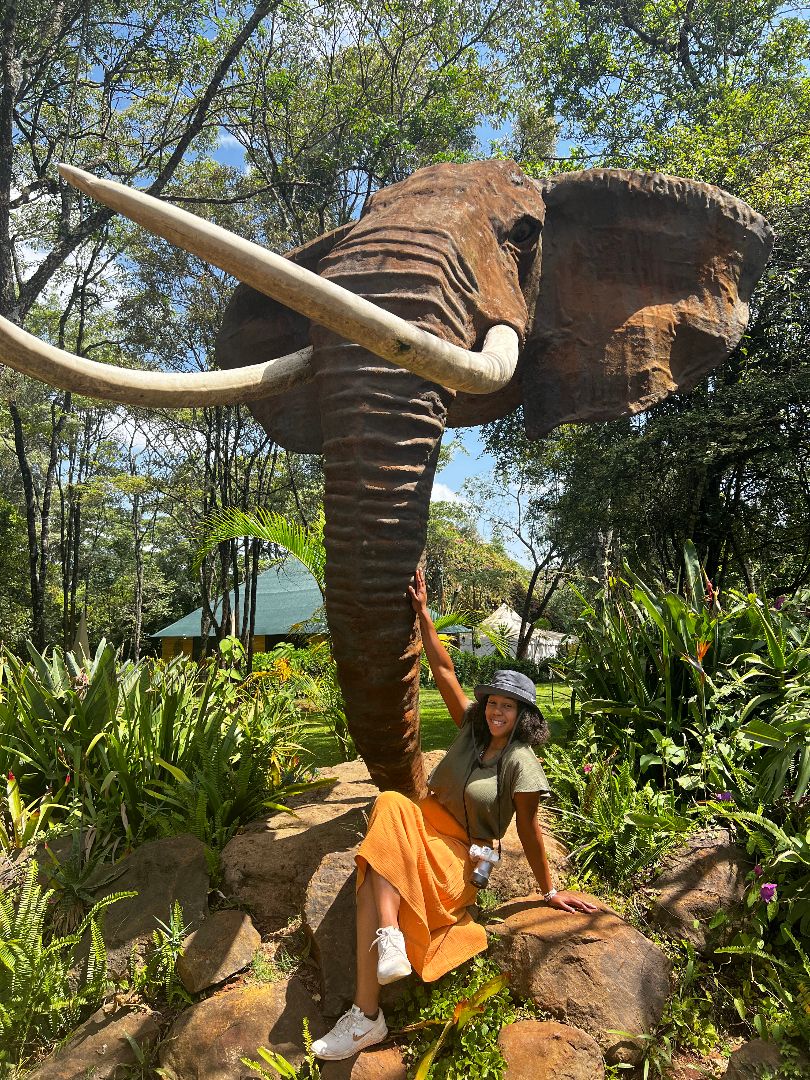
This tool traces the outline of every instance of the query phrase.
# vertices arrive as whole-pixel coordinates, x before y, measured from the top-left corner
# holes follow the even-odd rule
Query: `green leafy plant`
[[[486,957],[477,957],[430,986],[417,986],[398,1008],[394,1018],[400,1033],[409,1038],[404,1054],[414,1065],[419,1080],[430,1076],[437,1080],[467,1080],[471,1075],[482,1080],[503,1076],[504,1062],[496,1041],[501,1027],[515,1017],[516,1011],[509,999],[506,976]]]
[[[52,929],[56,934],[72,932],[95,902],[95,895],[101,888],[110,884],[123,871],[113,866],[102,869],[104,854],[95,849],[95,829],[76,829],[69,835],[70,849],[58,859],[48,842],[42,846],[46,860],[41,871],[47,879],[47,885],[52,894],[49,918]]]
[[[749,698],[740,716],[741,732],[754,743],[768,748],[761,763],[756,789],[758,797],[767,803],[778,799],[787,786],[791,786],[793,802],[799,803],[810,788],[810,623],[802,629],[785,615],[775,612],[755,597],[749,597],[748,616],[753,632],[765,643],[765,648],[740,657],[746,669],[735,676],[740,686],[748,691]]]
[[[189,932],[190,927],[184,923],[182,908],[179,901],[174,901],[167,923],[156,919],[158,925],[152,933],[152,942],[145,963],[140,965],[133,956],[130,966],[131,986],[152,1001],[163,997],[171,1005],[176,1002],[190,1003],[192,999],[182,985],[176,971],[177,962],[182,954],[184,941]]]
[[[77,1026],[86,1010],[98,1005],[107,988],[107,954],[98,921],[102,911],[122,898],[134,896],[134,892],[113,893],[93,905],[72,933],[65,936],[50,935],[47,925],[48,910],[54,893],[43,891],[37,880],[38,869],[35,860],[30,860],[26,880],[19,888],[0,895],[0,1061],[20,1063],[34,1048],[48,1046]],[[89,951],[82,978],[77,988],[72,983],[70,975],[76,951],[86,933],[89,938]]]
[[[19,783],[14,773],[9,770],[6,781],[6,796],[0,810],[0,850],[7,852],[22,851],[28,844],[37,839],[48,830],[50,816],[54,810],[65,810],[58,802],[58,796],[54,800],[48,795],[36,797],[26,806],[20,795]]]
[[[694,828],[694,820],[679,811],[673,794],[655,790],[650,783],[639,784],[633,757],[618,762],[616,749],[607,758],[583,762],[580,756],[558,747],[548,747],[545,756],[546,767],[559,802],[560,832],[571,846],[570,857],[581,872],[596,871],[615,883],[627,882],[642,870],[651,868],[657,858]]]
[[[275,1080],[275,1076],[280,1076],[289,1080],[298,1080],[302,1076],[309,1080],[319,1080],[321,1074],[318,1062],[312,1051],[312,1040],[308,1019],[304,1017],[302,1023],[302,1032],[305,1054],[305,1060],[300,1070],[295,1067],[281,1054],[261,1046],[257,1048],[257,1052],[261,1058],[261,1062],[244,1057],[239,1059],[242,1063],[255,1070],[263,1080]],[[264,1068],[265,1064],[269,1064],[274,1071],[273,1075]]]
[[[684,545],[683,592],[652,587],[627,567],[593,603],[577,592],[584,608],[576,626],[579,649],[559,666],[573,691],[569,722],[576,728],[576,717],[597,717],[601,747],[632,748],[642,771],[663,786],[674,783],[685,792],[706,795],[727,791],[743,796],[756,782],[760,797],[772,801],[788,785],[798,801],[810,782],[810,630],[788,613],[773,611],[760,596],[730,592],[723,608],[718,595],[701,570],[693,544]]]
[[[0,693],[0,758],[14,762],[13,778],[9,781],[0,842],[16,845],[41,830],[46,813],[64,812],[64,827],[76,819],[96,834],[99,848],[113,858],[118,848],[177,831],[191,831],[213,849],[221,848],[241,824],[267,809],[280,809],[286,798],[311,782],[303,749],[294,737],[301,727],[302,711],[296,692],[235,676],[231,667],[200,666],[181,657],[168,664],[147,660],[139,664],[117,663],[111,646],[102,644],[93,659],[79,662],[55,649],[49,660],[33,651],[30,665],[9,656],[3,666]]]

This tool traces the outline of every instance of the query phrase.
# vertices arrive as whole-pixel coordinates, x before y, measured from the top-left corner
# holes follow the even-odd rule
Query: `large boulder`
[[[96,901],[114,892],[135,890],[136,896],[118,901],[104,912],[102,926],[111,971],[119,977],[125,972],[132,951],[143,952],[149,945],[158,920],[168,922],[175,900],[181,904],[184,924],[191,929],[198,927],[208,912],[209,876],[204,845],[194,836],[183,834],[143,844],[113,868],[103,867],[106,884],[95,894]]]
[[[400,1051],[396,1046],[383,1045],[362,1052],[353,1058],[342,1061],[320,1063],[321,1080],[406,1080],[406,1068]]]
[[[719,909],[729,914],[743,900],[747,875],[753,866],[742,845],[735,844],[729,829],[711,829],[694,835],[683,845],[665,857],[660,872],[650,887],[653,920],[669,935],[677,939],[686,938],[701,952],[711,947],[713,937],[708,924]]]
[[[295,815],[277,813],[252,823],[230,841],[222,853],[223,878],[226,891],[250,909],[262,934],[277,932],[302,914],[308,886],[325,856],[331,853],[345,853],[348,865],[365,832],[369,813],[378,789],[371,782],[364,762],[355,761],[320,772],[335,781],[330,790],[314,789],[291,802]]]
[[[232,909],[215,912],[204,920],[199,929],[190,934],[183,942],[182,953],[177,963],[177,973],[188,993],[194,994],[223,981],[248,966],[261,943],[261,937],[247,914]]]
[[[594,913],[570,913],[550,908],[537,895],[509,903],[493,913],[499,920],[488,927],[494,934],[491,951],[503,970],[510,972],[512,989],[520,996],[529,998],[555,1018],[583,1029],[596,1039],[609,1063],[639,1063],[643,1048],[638,1039],[610,1034],[615,1030],[640,1035],[648,1033],[659,1023],[669,991],[670,960],[655,945],[593,897],[586,897],[601,909]]]
[[[605,1070],[603,1057],[599,1046],[593,1038],[581,1029],[550,1021],[526,1020],[504,1026],[499,1035],[498,1044],[506,1063],[504,1080],[604,1080]]]
[[[345,851],[332,852],[324,856],[308,885],[305,896],[303,922],[312,942],[312,955],[318,964],[321,978],[321,1011],[326,1018],[337,1018],[352,1004],[356,972],[356,937],[355,932],[356,914],[355,891],[356,885],[355,846]]]
[[[66,1044],[28,1075],[28,1080],[91,1080],[110,1080],[126,1074],[128,1067],[137,1065],[136,1054],[129,1039],[133,1040],[141,1050],[145,1051],[157,1041],[160,1027],[160,1016],[147,1008],[136,1010],[122,1010],[111,1015],[100,1009],[77,1030]]]
[[[312,998],[297,978],[275,984],[245,987],[219,993],[185,1010],[175,1022],[160,1048],[160,1063],[165,1080],[242,1080],[251,1073],[239,1060],[244,1056],[258,1061],[257,1049],[261,1046],[281,1054],[297,1067],[302,1064],[305,1055],[302,1037],[302,1020],[307,1017],[313,1038],[319,1037],[325,1030]]]
[[[810,1077],[810,1057],[798,1049],[786,1056],[775,1043],[756,1038],[740,1047],[731,1054],[723,1080],[795,1080],[799,1077]]]

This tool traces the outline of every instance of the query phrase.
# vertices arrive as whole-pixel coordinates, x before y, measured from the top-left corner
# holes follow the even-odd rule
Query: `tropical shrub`
[[[477,656],[471,653],[456,651],[452,657],[457,677],[463,686],[472,687],[477,684],[488,683],[496,670],[505,669],[518,671],[526,675],[535,682],[548,682],[552,663],[551,659],[535,662],[527,660],[518,660],[513,657],[496,653],[486,656]]]
[[[673,793],[656,789],[650,782],[641,785],[638,781],[638,770],[632,756],[617,760],[616,750],[606,758],[583,759],[579,751],[573,753],[557,746],[549,746],[544,752],[544,762],[552,781],[559,817],[554,829],[570,847],[570,857],[583,875],[593,873],[620,885],[651,869],[661,854],[694,828],[694,821],[680,811]]]
[[[113,854],[119,846],[188,830],[212,847],[220,848],[240,825],[268,808],[278,808],[285,798],[308,784],[310,778],[297,737],[302,714],[294,691],[260,679],[242,680],[234,666],[198,665],[187,659],[118,664],[113,648],[103,641],[94,657],[80,662],[56,648],[48,659],[29,646],[29,664],[5,652],[0,673],[0,766],[14,777],[0,806],[0,840],[6,847],[19,842],[21,807],[27,807],[28,822],[61,812],[60,824],[94,830],[97,851]]]
[[[730,594],[727,608],[702,574],[693,545],[685,545],[684,594],[651,587],[629,569],[591,603],[579,594],[584,607],[576,626],[579,649],[559,667],[573,691],[568,720],[573,731],[591,716],[603,753],[615,748],[636,753],[640,770],[665,787],[672,782],[685,792],[708,797],[727,791],[744,797],[756,784],[758,795],[773,799],[788,785],[799,799],[810,782],[810,641],[806,619],[803,627],[790,614],[770,609],[764,600],[754,595]]]
[[[348,727],[343,695],[338,682],[336,666],[328,640],[318,640],[302,649],[282,642],[271,651],[259,655],[263,669],[257,669],[257,661],[254,657],[254,677],[263,677],[281,683],[285,689],[296,694],[308,723],[322,724],[330,731],[337,744],[341,761],[353,760],[357,755]]]

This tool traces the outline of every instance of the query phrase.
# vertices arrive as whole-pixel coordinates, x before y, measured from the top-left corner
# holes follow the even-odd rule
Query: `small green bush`
[[[518,660],[510,656],[501,656],[496,653],[488,656],[477,656],[471,653],[456,651],[451,654],[457,677],[463,686],[473,687],[477,684],[485,684],[490,682],[495,670],[512,670],[521,672],[536,682],[548,682],[552,660],[536,662],[525,660]]]
[[[47,916],[53,893],[42,889],[38,883],[38,866],[32,858],[28,865],[27,876],[20,886],[0,895],[0,1064],[20,1064],[34,1049],[50,1045],[75,1028],[102,1001],[108,982],[106,950],[98,924],[99,916],[105,908],[134,893],[113,893],[94,905],[71,934],[61,937],[52,935],[48,929]],[[73,987],[70,974],[76,951],[85,933],[89,933],[90,949],[79,987]]]

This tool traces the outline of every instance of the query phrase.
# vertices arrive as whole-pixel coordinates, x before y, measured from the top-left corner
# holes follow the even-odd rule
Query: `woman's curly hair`
[[[545,744],[550,736],[548,723],[539,709],[519,702],[520,706],[513,739],[534,747]],[[475,700],[468,706],[467,715],[473,726],[473,731],[477,744],[482,747],[488,744],[490,734],[485,714],[488,696],[482,701]]]

